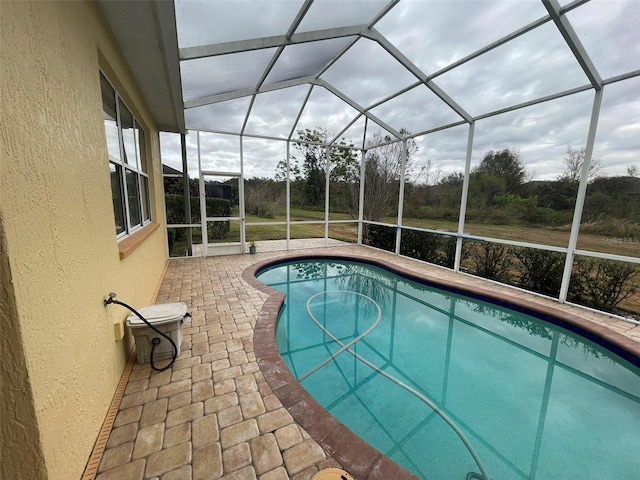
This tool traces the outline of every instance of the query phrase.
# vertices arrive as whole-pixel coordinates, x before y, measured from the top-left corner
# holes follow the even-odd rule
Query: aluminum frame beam
[[[591,163],[603,94],[603,88],[595,91],[591,117],[585,150],[584,160],[582,165],[581,176],[578,189],[576,196],[576,200],[567,252],[559,296],[559,302],[564,303],[567,299],[575,253],[582,217],[588,183],[588,174]]]
[[[329,83],[322,79],[316,79],[314,83],[325,88],[350,106],[376,123],[401,140],[405,137],[393,128],[358,104],[346,95]]]
[[[472,121],[471,115],[467,112],[456,102],[438,86],[428,78],[426,74],[404,55],[379,32],[372,28],[364,37],[377,42],[377,43],[391,55],[406,69],[411,73],[434,93],[458,115],[469,123]]]
[[[287,34],[236,41],[205,45],[181,48],[179,50],[179,59],[183,61],[230,54],[278,47],[353,36],[362,36],[368,31],[368,27],[364,25],[351,26],[334,28],[305,32],[294,34],[289,38]]]
[[[464,229],[466,218],[466,211],[468,200],[469,185],[470,181],[471,163],[475,130],[475,122],[471,122],[469,126],[465,164],[464,176],[461,195],[461,199],[458,224],[456,247],[453,270],[459,273],[462,256],[462,250],[463,246],[462,241],[462,236],[464,233]]]
[[[290,141],[294,134],[296,130],[298,124],[305,108],[312,93],[315,86],[314,84],[311,84],[305,97],[299,110],[290,132],[287,138],[287,141]]]
[[[294,35],[295,31],[311,6],[314,0],[305,0],[305,2],[296,16],[288,30],[286,35],[287,43],[291,41],[291,37]],[[278,60],[283,52],[286,45],[284,44],[278,48],[276,52],[272,57],[268,65],[265,69],[256,86],[256,90],[259,90],[272,70]]]
[[[189,109],[197,107],[245,97],[258,94],[311,83],[317,77],[313,75],[274,83],[268,85],[264,85],[259,89],[254,88],[256,87],[237,90],[225,93],[217,94],[198,98],[184,103],[184,109]]]
[[[399,0],[391,0],[372,20],[368,25],[369,29],[373,28],[375,24],[376,24],[396,5],[401,1]]]
[[[527,25],[495,41],[457,61],[456,61],[432,74],[427,77],[429,80],[433,79],[478,57],[492,50],[509,42],[510,41],[535,29],[551,20],[551,16],[546,16],[534,21]]]
[[[582,44],[577,34],[568,20],[561,12],[561,8],[557,0],[542,0],[542,2],[556,26],[592,85],[594,89],[601,90],[603,85],[602,79],[596,68]]]

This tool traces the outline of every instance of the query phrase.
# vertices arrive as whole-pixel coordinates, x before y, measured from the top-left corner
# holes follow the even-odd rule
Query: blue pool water
[[[457,426],[492,479],[584,480],[589,479],[637,480],[640,476],[640,369],[601,347],[557,326],[512,310],[413,282],[371,265],[321,259],[273,266],[257,275],[261,281],[287,295],[276,329],[278,349],[296,378],[302,378],[337,351],[344,350],[300,383],[336,418],[384,454],[424,480],[464,480],[469,472],[480,472],[479,466],[445,417]],[[344,347],[371,328],[378,317],[377,304],[381,309],[380,321],[373,330],[350,347],[351,354],[329,337],[334,336]],[[355,357],[354,353],[409,388],[404,389]],[[442,417],[418,397],[424,398],[443,413]],[[312,321],[309,312],[326,331]]]

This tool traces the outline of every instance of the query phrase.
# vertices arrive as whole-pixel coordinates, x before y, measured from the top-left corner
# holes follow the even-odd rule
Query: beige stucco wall
[[[16,321],[11,348],[17,354],[1,356],[11,363],[2,371],[22,371],[23,392],[17,394],[33,398],[34,424],[28,426],[31,437],[39,436],[46,469],[38,470],[37,476],[65,480],[80,478],[126,362],[130,342],[115,342],[113,321],[128,314],[119,306],[103,307],[103,299],[109,291],[117,291],[119,299],[138,307],[150,303],[166,266],[166,242],[163,228],[159,228],[130,255],[121,261],[116,243],[98,71],[102,67],[147,131],[154,219],[163,221],[161,173],[158,136],[154,122],[131,76],[97,4],[85,2],[2,2],[0,6],[1,29],[0,68],[2,88],[0,126],[0,203],[14,299],[8,297]],[[34,478],[22,458],[2,455],[6,478]],[[12,424],[16,411],[3,395],[3,412],[10,412],[1,422]],[[8,281],[3,271],[2,282]]]
[[[0,210],[0,364],[0,446],[0,478],[14,478],[15,464],[11,459],[19,459],[22,465],[22,477],[38,479],[46,478],[46,471],[35,413],[32,391],[25,361],[23,349],[14,347],[22,344],[22,337],[15,309],[15,300],[3,223],[2,211]]]

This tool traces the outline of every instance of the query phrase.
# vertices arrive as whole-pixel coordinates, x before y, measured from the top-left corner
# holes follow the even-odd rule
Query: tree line
[[[568,147],[563,162],[566,170],[554,180],[542,181],[531,180],[519,151],[510,148],[486,152],[481,161],[470,173],[467,213],[467,221],[497,224],[520,224],[538,226],[561,226],[571,224],[585,151]],[[298,131],[298,142],[294,143],[295,152],[289,160],[289,176],[291,183],[291,203],[295,208],[324,210],[326,185],[326,162],[329,161],[330,209],[358,218],[360,182],[360,157],[344,140],[328,148],[323,145],[329,137],[326,131],[319,129]],[[405,188],[404,217],[458,221],[464,175],[461,171],[441,177],[433,171],[430,162],[420,170],[414,164],[418,147],[413,139],[407,142],[405,173]],[[605,177],[600,159],[594,157],[588,170],[589,182],[583,215],[583,223],[604,223],[603,231],[613,234],[610,227],[614,218],[633,225],[636,233],[640,219],[640,180],[637,167],[629,165],[626,176]],[[364,160],[365,201],[363,206],[364,220],[377,221],[397,213],[403,151],[403,142],[392,142],[392,137],[376,134],[368,144]],[[245,195],[262,201],[246,202],[256,207],[248,209],[251,213],[273,215],[279,206],[284,206],[284,187],[279,187],[287,176],[287,163],[283,160],[279,165],[274,179],[245,179]],[[271,204],[264,212],[260,212],[259,204]]]
[[[532,180],[518,151],[511,148],[486,152],[481,161],[470,173],[466,221],[482,223],[555,227],[567,226],[571,223],[585,154],[584,150],[568,147],[563,162],[566,170],[554,180]],[[329,203],[331,212],[347,214],[354,219],[358,219],[361,174],[360,153],[343,139],[329,147],[324,146],[330,136],[325,129],[299,130],[292,158],[280,162],[273,177],[245,179],[245,208],[247,213],[265,218],[283,215],[285,210],[285,178],[290,178],[291,204],[293,208],[324,211],[328,161],[330,192]],[[367,144],[364,162],[365,197],[363,207],[363,219],[377,222],[388,216],[395,216],[398,208],[400,181],[403,172],[406,177],[403,213],[406,218],[458,221],[464,176],[460,171],[441,177],[429,163],[421,169],[416,166],[417,143],[411,139],[403,153],[403,144],[377,132]],[[589,182],[581,223],[589,225],[590,233],[630,236],[640,236],[640,180],[637,166],[629,165],[626,176],[604,176],[600,159],[594,157],[588,170]],[[171,179],[174,183],[167,192],[182,196],[182,179]],[[198,196],[197,179],[190,179],[191,196]],[[402,169],[403,154],[406,159],[404,173]]]

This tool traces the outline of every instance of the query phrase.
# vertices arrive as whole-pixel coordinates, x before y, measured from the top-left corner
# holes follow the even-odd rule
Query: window
[[[113,207],[114,211],[116,237],[120,238],[125,236],[151,221],[149,187],[144,131],[131,112],[103,74],[101,72],[100,77],[103,106],[103,115],[110,172]]]

